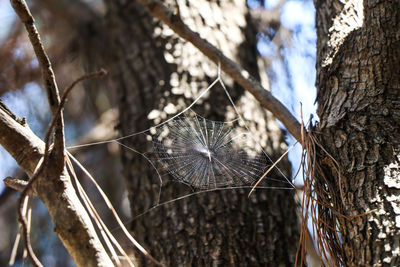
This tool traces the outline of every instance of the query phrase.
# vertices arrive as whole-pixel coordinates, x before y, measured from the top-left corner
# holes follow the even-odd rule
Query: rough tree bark
[[[298,238],[298,228],[293,191],[272,190],[259,192],[249,200],[245,190],[229,191],[203,194],[158,208],[133,222],[132,229],[139,242],[149,248],[152,255],[168,266],[185,266],[196,265],[203,266],[218,265],[251,266],[280,265],[293,266]],[[160,113],[155,122],[181,110],[193,101],[196,95],[216,78],[217,68],[190,44],[182,41],[169,28],[154,20],[136,1],[106,1],[108,20],[106,24],[111,30],[111,43],[115,61],[111,70],[116,87],[120,92],[120,128],[122,136],[145,129],[153,123],[145,116],[155,109]],[[260,77],[257,61],[255,29],[250,20],[247,8],[243,1],[178,1],[180,14],[185,23],[219,48],[229,57],[238,62],[256,77]],[[275,160],[282,153],[283,135],[270,114],[260,107],[256,100],[228,78],[224,77],[236,104],[250,125],[253,134]],[[145,159],[123,149],[122,158],[124,167],[123,172],[128,184],[129,197],[133,216],[144,211],[157,201],[159,186],[158,178]],[[222,90],[215,87],[195,109],[213,120],[231,119],[234,115],[233,110]],[[187,191],[186,187],[176,183],[169,183],[162,188],[162,197],[166,199],[174,198]],[[143,135],[123,141],[126,145],[145,152],[149,147]],[[287,161],[283,164],[285,173],[289,176],[290,165]],[[170,8],[174,9],[175,1],[170,1]],[[274,177],[280,176],[275,172]]]
[[[332,0],[324,1],[315,0],[317,15],[318,52],[317,59],[318,114],[321,120],[319,130],[321,143],[338,162],[342,170],[341,185],[331,164],[327,163],[325,167],[337,191],[342,190],[344,198],[342,203],[344,215],[361,214],[376,209],[372,214],[342,221],[339,227],[343,245],[343,261],[348,266],[398,266],[400,262],[399,238],[400,234],[399,160],[400,144],[400,34],[399,30],[400,14],[400,2],[375,0],[349,1],[344,5],[339,1]]]

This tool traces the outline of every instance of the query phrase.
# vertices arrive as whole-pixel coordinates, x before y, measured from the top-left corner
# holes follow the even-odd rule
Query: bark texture
[[[247,190],[229,191],[197,195],[156,209],[132,222],[132,229],[139,242],[149,249],[153,256],[168,266],[211,266],[222,265],[245,266],[293,266],[298,238],[298,228],[293,191],[281,190],[260,191],[248,200]],[[112,31],[111,40],[115,63],[110,71],[120,93],[120,132],[125,135],[145,129],[180,111],[192,102],[196,96],[216,78],[217,68],[191,45],[176,37],[170,29],[156,21],[135,1],[105,1],[109,12],[107,24]],[[249,19],[247,8],[243,1],[178,1],[180,14],[185,23],[219,48],[229,57],[238,62],[256,77],[260,77],[258,73],[255,30]],[[248,123],[253,135],[266,149],[269,155],[276,159],[281,154],[284,147],[282,134],[271,115],[261,108],[251,95],[242,90],[228,78],[224,77],[234,101]],[[123,150],[122,157],[124,167],[123,172],[127,181],[132,213],[133,217],[149,208],[157,201],[160,179],[145,159],[127,150]],[[213,120],[228,120],[236,117],[233,109],[221,88],[216,87],[193,109]],[[168,182],[162,189],[162,201],[174,198],[188,192],[187,187],[178,183]],[[144,135],[124,140],[125,144],[139,151],[146,151],[150,145]],[[152,121],[146,117],[152,111],[159,115]],[[288,177],[290,166],[287,160],[283,165]],[[175,9],[175,1],[170,1],[170,8]],[[280,175],[276,172],[271,175],[277,179]]]
[[[399,179],[400,127],[400,34],[399,30],[400,16],[400,1],[367,0],[363,1],[352,0],[344,4],[334,0],[323,1],[315,0],[317,15],[318,52],[317,61],[318,114],[320,118],[320,141],[339,163],[342,173],[341,184],[328,162],[325,166],[336,188],[343,191],[343,208],[345,215],[361,214],[376,209],[376,211],[368,215],[342,221],[339,227],[343,243],[344,263],[348,266],[398,266],[400,262],[400,183]]]

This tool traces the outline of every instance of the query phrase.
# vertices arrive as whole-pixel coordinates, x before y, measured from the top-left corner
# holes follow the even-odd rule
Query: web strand
[[[218,80],[227,96],[237,115],[243,123],[248,131],[249,132],[251,132],[248,127],[247,124],[240,114],[236,107],[236,106],[233,101],[222,80],[222,79],[219,78]],[[295,186],[285,174],[281,171],[279,167],[276,166],[276,168],[284,178],[285,178],[287,182],[293,186],[294,189],[295,187]],[[271,158],[268,155],[262,147],[262,150],[266,157],[272,162],[273,162]]]
[[[194,192],[192,193],[186,194],[182,196],[160,203],[157,204],[143,212],[124,222],[125,225],[130,223],[151,212],[156,209],[178,201],[198,195],[220,191],[233,190],[247,189],[251,189],[253,187],[251,186],[239,186],[235,187],[230,187],[216,188],[199,191]],[[262,190],[295,190],[295,188],[291,187],[285,187],[263,186],[259,186],[261,187],[257,187],[257,189]],[[111,232],[113,232],[121,228],[117,227],[111,230]]]
[[[154,126],[150,127],[147,129],[127,135],[114,139],[107,140],[103,141],[84,144],[66,147],[69,149],[85,147],[104,144],[110,143],[115,141],[119,141],[138,135],[143,134],[150,131],[153,128],[159,127],[171,121],[185,112],[189,110],[193,106],[220,80],[219,76],[211,85],[204,90],[203,91],[191,104],[186,108],[169,119]]]

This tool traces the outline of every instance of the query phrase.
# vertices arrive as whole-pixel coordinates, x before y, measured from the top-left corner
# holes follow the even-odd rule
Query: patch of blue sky
[[[282,8],[281,21],[282,25],[290,29],[294,29],[298,26],[307,27],[315,27],[315,9],[312,1],[308,0],[288,0]]]
[[[282,24],[293,32],[290,46],[286,47],[283,52],[289,73],[292,88],[286,89],[292,92],[293,96],[291,100],[295,103],[289,103],[295,108],[294,112],[299,120],[300,108],[299,103],[303,102],[303,109],[304,119],[308,118],[310,114],[315,114],[315,108],[314,103],[316,95],[315,82],[315,78],[316,74],[315,69],[316,42],[315,19],[315,10],[312,1],[288,1],[283,7],[281,18]]]
[[[260,7],[260,1],[258,0],[248,0],[247,3],[247,4],[250,8],[255,9]]]
[[[283,61],[276,57],[277,46],[265,38],[261,38],[258,47],[261,54],[271,60],[271,68],[270,72],[272,93],[300,120],[300,102],[302,103],[303,119],[307,122],[311,114],[316,118],[316,107],[314,103],[316,95],[315,80],[316,75],[315,66],[316,44],[315,15],[315,11],[312,0],[288,0],[282,8],[281,20],[282,25],[292,31],[291,41],[282,49]],[[289,153],[289,158],[295,169],[299,166],[301,154],[301,149],[299,145],[295,150]],[[266,1],[266,8],[271,8],[275,6],[277,1]],[[288,143],[291,144],[295,142],[294,137],[288,136]],[[280,124],[281,128],[284,125]]]
[[[0,21],[2,22],[0,25],[0,40],[5,38],[8,34],[11,28],[11,26],[16,16],[15,17],[15,12],[13,12],[12,8],[9,1],[3,1],[5,0],[1,1],[0,2]]]
[[[36,58],[32,59],[29,63],[29,66],[32,68],[37,68],[39,67],[39,63],[37,59],[38,58]]]
[[[257,47],[261,54],[265,57],[271,59],[276,56],[278,52],[278,48],[275,43],[269,41],[267,37],[260,33],[258,36],[259,37],[259,41],[257,45]]]
[[[316,96],[315,81],[316,74],[315,69],[316,41],[315,18],[315,10],[312,1],[288,1],[283,8],[281,19],[282,19],[282,24],[293,31],[291,46],[286,48],[284,52],[291,78],[293,80],[292,84],[297,100],[303,102],[303,113],[308,114],[315,113],[314,101]]]
[[[276,7],[281,0],[264,0],[264,5],[266,9],[272,9]]]
[[[16,115],[21,118],[25,117],[30,127],[35,134],[42,138],[44,137],[44,129],[50,120],[50,114],[48,109],[47,98],[42,88],[37,84],[32,82],[27,84],[23,89],[7,92],[1,98],[2,102]],[[17,164],[10,154],[4,150],[4,148],[0,146],[0,179],[13,174]],[[3,189],[4,185],[1,181],[0,184],[0,191]]]
[[[280,0],[264,0],[263,3],[265,8],[268,9],[274,9],[272,8],[276,7]],[[255,9],[255,8],[259,8],[261,6],[260,1],[261,0],[248,0],[247,3],[249,7]]]
[[[0,191],[1,193],[4,188],[4,184],[2,181],[2,179],[8,176],[13,175],[13,170],[15,170],[18,166],[16,162],[6,150],[1,146],[0,147]]]
[[[32,82],[26,84],[24,88],[20,90],[11,91],[4,94],[1,98],[4,104],[16,115],[21,118],[25,117],[30,127],[35,134],[42,138],[44,137],[43,127],[44,122],[48,123],[50,119],[50,114],[48,108],[47,99],[45,94],[43,90],[37,83]]]
[[[287,27],[293,30],[292,42],[292,47],[285,49],[285,56],[292,81],[293,98],[294,104],[292,102],[293,112],[300,121],[300,101],[302,104],[303,118],[306,124],[311,114],[316,118],[316,107],[314,103],[316,96],[315,80],[316,76],[315,66],[316,44],[315,15],[315,10],[312,1],[289,1],[284,7],[281,19],[283,24]],[[298,145],[289,155],[289,160],[293,163],[294,172],[299,165],[301,157],[301,147]],[[294,137],[289,137],[288,141],[290,145],[295,142]],[[299,178],[296,183],[302,183]]]

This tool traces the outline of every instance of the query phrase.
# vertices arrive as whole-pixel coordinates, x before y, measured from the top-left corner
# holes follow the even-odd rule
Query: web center
[[[209,159],[210,162],[212,162],[212,158],[214,153],[207,147],[199,146],[201,147],[196,147],[195,150],[202,156]]]

